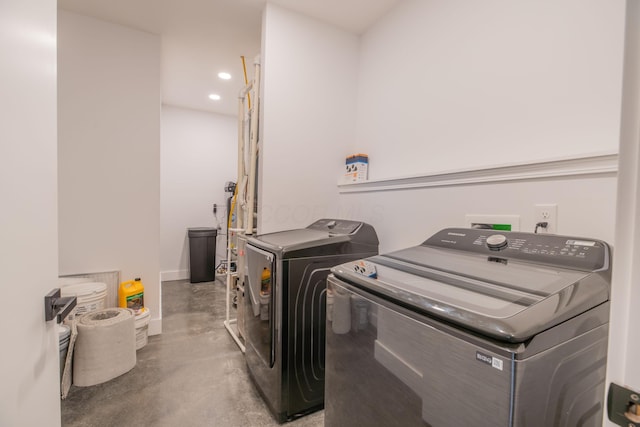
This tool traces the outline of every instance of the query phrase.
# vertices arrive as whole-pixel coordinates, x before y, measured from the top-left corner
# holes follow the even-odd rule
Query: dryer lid
[[[335,243],[343,241],[350,241],[349,236],[345,235],[331,235],[328,232],[305,228],[264,234],[249,239],[247,243],[279,253],[286,252],[325,245],[331,243]]]
[[[254,246],[263,248],[279,254],[330,245],[338,244],[344,242],[353,242],[368,246],[366,249],[360,248],[361,253],[377,253],[378,240],[374,228],[364,222],[338,219],[320,219],[303,229],[298,229],[262,234],[249,238],[248,243]]]

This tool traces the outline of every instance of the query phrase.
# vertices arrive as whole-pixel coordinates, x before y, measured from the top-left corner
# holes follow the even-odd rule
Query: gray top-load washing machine
[[[328,292],[332,294],[327,325],[325,426],[347,425],[458,426],[492,427],[509,426],[600,426],[602,421],[608,330],[610,278],[610,251],[606,243],[598,240],[555,235],[454,228],[440,231],[418,246],[335,267],[328,279]]]
[[[326,316],[326,278],[332,267],[345,262],[378,254],[378,238],[373,227],[363,222],[333,219],[320,219],[306,228],[259,235],[248,239],[245,248],[246,261],[243,276],[244,283],[246,360],[252,379],[277,420],[283,422],[322,408],[324,401],[325,338]]]

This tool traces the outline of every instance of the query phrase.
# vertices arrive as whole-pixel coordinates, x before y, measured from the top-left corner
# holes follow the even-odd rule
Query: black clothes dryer
[[[334,219],[320,219],[306,228],[259,235],[248,239],[246,246],[246,260],[244,273],[245,327],[246,360],[252,379],[277,420],[283,422],[323,408],[324,402],[325,325],[326,321],[326,279],[332,267],[342,263],[376,255],[378,251],[378,240],[374,227],[362,222]]]

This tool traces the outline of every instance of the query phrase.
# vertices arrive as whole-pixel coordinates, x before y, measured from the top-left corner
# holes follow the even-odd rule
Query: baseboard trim
[[[189,270],[185,269],[184,270],[180,270],[164,271],[160,273],[161,280],[162,282],[167,281],[182,280],[189,279],[190,275],[189,274]]]
[[[162,318],[158,318],[156,319],[151,319],[149,323],[148,334],[149,336],[162,334]]]

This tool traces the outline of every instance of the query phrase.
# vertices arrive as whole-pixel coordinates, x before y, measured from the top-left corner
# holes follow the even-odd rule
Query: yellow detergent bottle
[[[119,307],[124,308],[129,308],[134,310],[137,315],[144,307],[144,287],[140,278],[135,278],[134,280],[122,282],[119,287]]]
[[[268,321],[270,316],[270,305],[269,303],[271,295],[271,272],[269,268],[265,267],[262,272],[261,277],[260,302],[260,320]]]
[[[262,272],[261,277],[261,287],[260,294],[264,296],[270,294],[271,290],[271,272],[269,268],[265,267]]]

